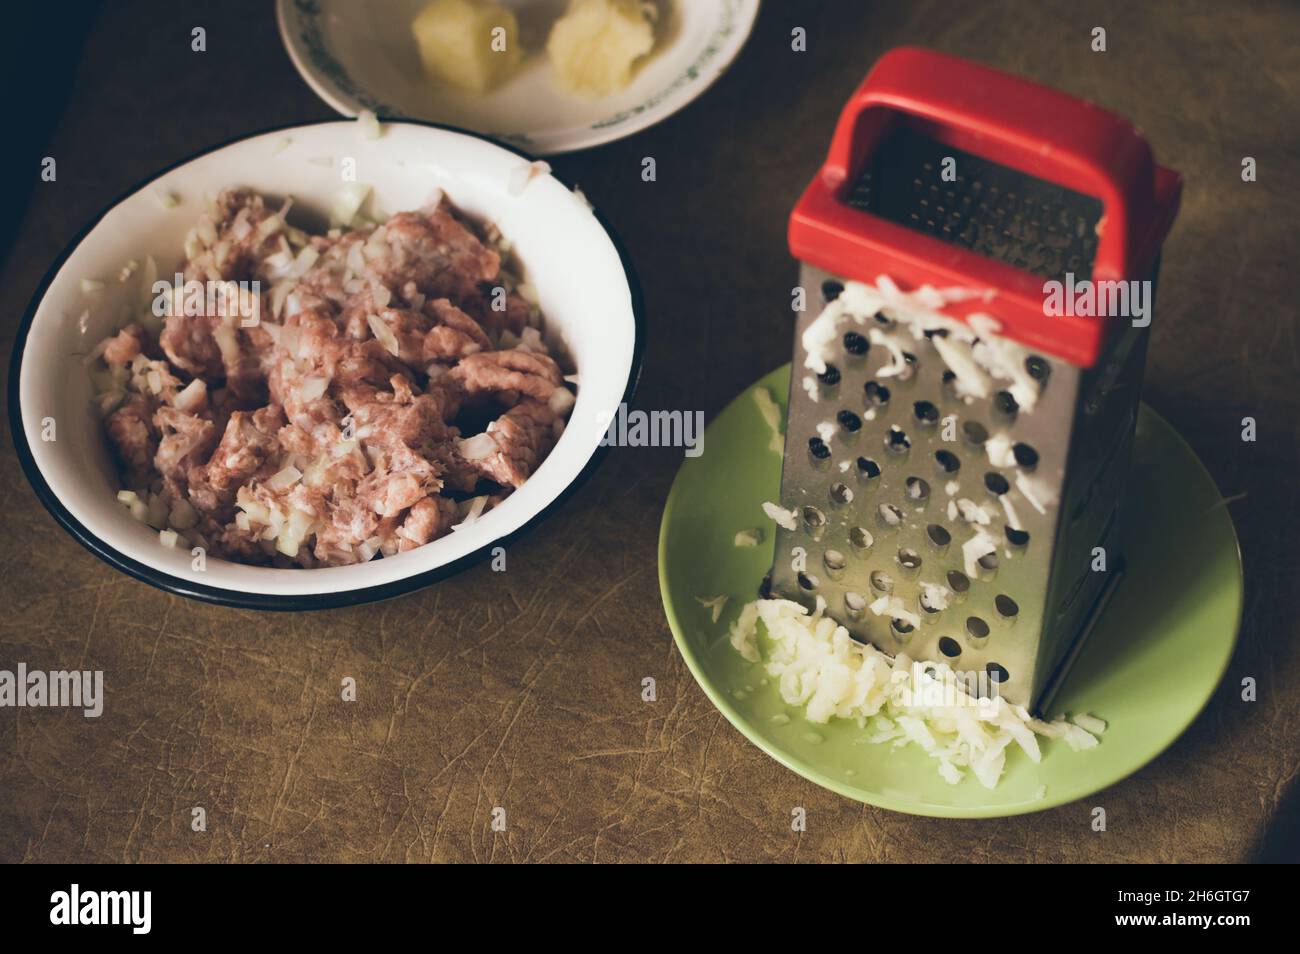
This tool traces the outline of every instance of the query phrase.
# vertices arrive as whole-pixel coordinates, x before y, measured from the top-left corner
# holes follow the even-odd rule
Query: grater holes
[[[983,425],[974,421],[967,421],[962,426],[963,434],[967,442],[974,446],[981,446],[989,439],[989,433]]]
[[[892,593],[893,589],[893,580],[890,575],[880,570],[870,572],[869,579],[871,587],[880,593],[888,595]]]
[[[808,593],[814,593],[820,588],[820,581],[817,576],[802,572],[797,575],[797,581],[800,589]]]
[[[810,438],[808,443],[810,455],[818,462],[823,462],[829,460],[831,453],[830,448],[820,436],[815,436]]]
[[[1039,356],[1031,356],[1025,359],[1024,365],[1027,373],[1036,381],[1041,385],[1045,384],[1050,375],[1050,365],[1047,360]]]
[[[986,671],[990,680],[994,683],[999,684],[1005,682],[1010,678],[1009,673],[1006,668],[996,663],[989,663],[986,667]]]
[[[900,565],[906,570],[914,573],[922,566],[922,558],[913,550],[905,548],[899,550],[897,554],[897,559]]]
[[[866,457],[858,457],[856,463],[859,479],[863,481],[873,481],[879,477],[881,473],[881,469],[878,463],[871,459]]]
[[[956,374],[950,370],[946,370],[942,372],[941,381],[941,390],[944,397],[950,400],[960,400],[961,396],[958,392],[956,385]]]
[[[1028,545],[1030,535],[1027,531],[1006,525],[1004,529],[1006,538],[1009,544],[1014,547],[1024,547]]]
[[[896,530],[903,522],[904,516],[901,510],[896,506],[889,504],[882,504],[878,506],[876,516],[879,524],[883,529]]]
[[[845,609],[848,616],[854,620],[859,620],[863,618],[867,605],[866,599],[860,594],[851,591],[845,593],[844,597]]]
[[[860,417],[852,411],[846,410],[840,410],[837,414],[837,421],[842,429],[849,434],[855,434],[862,428],[862,422]]]
[[[823,555],[823,565],[829,577],[833,580],[837,580],[841,578],[847,565],[847,559],[843,553],[834,549],[827,549]]]
[[[969,616],[966,621],[965,626],[966,632],[969,638],[975,642],[986,640],[990,634],[990,628],[987,622],[980,617],[976,616]]]
[[[868,406],[878,408],[886,407],[890,399],[890,389],[874,380],[869,380],[864,385],[865,401]]]
[[[940,638],[938,642],[938,647],[941,654],[950,659],[957,658],[961,653],[961,647],[959,643],[950,637],[945,636]]]
[[[996,472],[987,472],[984,477],[984,483],[987,490],[995,496],[1001,496],[1007,493],[1010,489],[1010,484],[1004,476]]]
[[[960,470],[961,464],[960,460],[956,455],[949,451],[941,449],[935,452],[934,456],[937,464],[941,471],[946,474],[955,474]]]
[[[831,485],[829,495],[832,503],[838,506],[845,506],[852,503],[854,496],[853,490],[845,484],[841,482],[837,482]]]
[[[971,583],[970,579],[963,573],[959,571],[954,570],[947,572],[946,577],[949,587],[955,594],[962,595],[969,591]]]
[[[844,334],[842,340],[845,351],[852,356],[859,357],[866,355],[870,348],[870,344],[867,338],[858,332],[850,331]]]
[[[806,528],[816,538],[820,536],[827,523],[827,519],[824,512],[815,506],[807,505],[802,508],[802,517]]]
[[[996,393],[993,399],[993,406],[999,415],[1008,422],[1014,421],[1018,414],[1020,408],[1018,403],[1012,394],[1008,391],[1003,390]]]
[[[926,529],[926,536],[931,545],[940,551],[944,550],[950,545],[952,538],[950,533],[946,528],[939,524],[930,524]]]
[[[849,532],[849,538],[850,544],[855,553],[860,554],[870,549],[874,543],[874,539],[871,533],[862,527],[852,527]]]
[[[913,408],[914,414],[917,421],[923,425],[933,425],[937,423],[940,417],[938,408],[932,403],[924,400],[914,402]]]
[[[770,570],[764,577],[757,590],[759,598],[764,600],[772,598],[771,581],[771,575]]]
[[[822,384],[831,387],[838,385],[841,378],[840,372],[836,366],[828,363],[824,371],[817,375]]]
[[[909,476],[905,482],[906,494],[910,501],[921,504],[927,502],[930,496],[930,485],[924,480],[915,476]]]
[[[1019,611],[1018,604],[1010,597],[1004,594],[998,594],[994,600],[994,605],[997,612],[1004,620],[1010,621],[1014,621],[1018,615]]]
[[[878,327],[884,330],[892,330],[896,325],[896,321],[882,310],[878,312],[873,316],[873,320]]]
[[[891,425],[884,438],[884,445],[889,452],[899,455],[906,454],[912,444],[905,431],[896,425]]]
[[[907,381],[913,378],[919,366],[919,359],[913,352],[902,351],[903,365],[899,371],[898,378],[901,381]]]
[[[892,618],[890,625],[891,631],[895,637],[901,640],[907,639],[913,632],[915,627],[910,623],[905,620],[898,618]]]
[[[824,301],[828,303],[834,301],[841,295],[844,290],[844,285],[840,282],[832,279],[828,279],[822,283],[821,290]]]
[[[1030,444],[1019,442],[1013,445],[1012,452],[1018,466],[1025,471],[1033,471],[1036,467],[1039,460],[1039,456],[1037,452]]]
[[[938,599],[942,604],[942,597],[934,594],[932,589],[928,588],[926,584],[922,584],[922,590],[918,598],[918,605],[928,618],[936,617],[945,607],[942,605],[932,605],[932,599]]]
[[[990,580],[995,577],[999,566],[999,561],[996,553],[988,553],[976,560],[976,566],[978,570],[980,578],[984,580]]]

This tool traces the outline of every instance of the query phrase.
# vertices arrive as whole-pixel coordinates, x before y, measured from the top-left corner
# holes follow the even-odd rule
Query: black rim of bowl
[[[36,313],[54,279],[73,252],[112,210],[146,186],[181,166],[229,146],[270,133],[352,121],[344,118],[284,124],[232,137],[173,162],[130,187],[101,209],[65,247],[44,275],[23,316],[16,333],[10,364],[8,391],[10,433],[25,476],[43,506],[70,535],[106,563],[140,581],[181,596],[228,607],[292,611],[333,608],[385,600],[420,589],[450,577],[485,559],[492,548],[517,539],[546,519],[589,479],[611,448],[602,443],[598,445],[580,472],[542,509],[522,525],[450,563],[386,583],[334,592],[294,595],[251,593],[202,584],[166,573],[131,558],[106,543],[74,517],[51,490],[33,456],[24,428],[20,400],[22,362],[28,335]],[[617,251],[630,292],[634,326],[634,347],[622,401],[630,404],[641,374],[646,330],[643,295],[633,263],[622,240],[601,213],[593,208],[593,214]],[[531,162],[535,157],[506,142],[452,125],[412,119],[381,119],[387,125],[411,125],[456,133],[489,143]],[[553,171],[551,175],[572,191],[575,185]]]

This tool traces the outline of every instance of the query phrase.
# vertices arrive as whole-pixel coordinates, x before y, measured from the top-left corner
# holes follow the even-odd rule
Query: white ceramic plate
[[[415,123],[389,123],[379,139],[364,139],[355,121],[331,121],[256,134],[198,155],[158,174],[117,202],[88,226],[47,274],[18,330],[10,371],[10,426],[27,476],[48,510],[83,544],[121,570],[173,592],[224,604],[290,609],[348,604],[393,596],[448,575],[485,554],[492,545],[529,524],[558,502],[595,464],[607,415],[629,397],[639,364],[642,321],[639,290],[622,248],[584,199],[551,175],[536,177],[516,193],[526,157],[471,134]],[[118,306],[129,295],[142,295],[138,281],[116,281],[126,261],[153,255],[164,278],[179,264],[184,236],[202,210],[204,198],[230,186],[246,186],[273,197],[294,196],[294,209],[324,215],[340,187],[344,157],[354,160],[357,181],[373,186],[375,208],[386,214],[421,207],[437,187],[470,216],[497,223],[538,293],[548,336],[565,340],[581,378],[572,419],[553,452],[519,490],[473,525],[406,553],[360,565],[306,570],[254,567],[212,558],[197,572],[187,549],[165,549],[156,532],[131,518],[114,497],[120,484],[92,404],[92,386],[81,357],[112,330]],[[83,278],[100,279],[106,287],[87,296],[80,286]],[[178,196],[181,204],[168,209],[158,197],[163,192]],[[54,441],[42,439],[47,422],[54,421]],[[79,316],[90,310],[85,334],[79,330]]]
[[[424,4],[421,0],[277,0],[277,15],[282,38],[297,70],[322,100],[349,117],[366,108],[385,117],[407,117],[452,124],[487,134],[539,155],[573,151],[627,136],[665,119],[703,93],[731,63],[748,38],[758,11],[759,0],[660,0],[662,13],[656,48],[638,68],[630,87],[594,102],[578,98],[557,88],[544,49],[549,25],[562,14],[569,0],[501,0],[516,11],[527,59],[517,74],[499,89],[480,97],[435,86],[424,75],[408,25]]]

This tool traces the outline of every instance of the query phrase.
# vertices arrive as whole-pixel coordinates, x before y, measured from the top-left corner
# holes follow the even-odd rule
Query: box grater
[[[1045,709],[1122,575],[1121,520],[1146,349],[1151,299],[1141,320],[1117,298],[1089,309],[1085,289],[1114,282],[1155,281],[1161,245],[1176,213],[1182,183],[1177,173],[1155,166],[1149,148],[1133,125],[1086,102],[981,66],[930,51],[903,48],[882,56],[843,112],[825,163],[796,206],[789,225],[790,250],[800,260],[807,307],[797,321],[780,503],[789,513],[777,532],[772,592],[825,610],[861,641],[916,659],[945,661],[958,671],[985,675],[980,688],[1036,710]]]

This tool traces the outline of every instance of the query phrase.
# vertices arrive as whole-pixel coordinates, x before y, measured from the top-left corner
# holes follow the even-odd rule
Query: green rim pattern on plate
[[[998,817],[1042,810],[1084,798],[1136,772],[1170,746],[1203,709],[1223,677],[1235,646],[1243,599],[1241,559],[1233,524],[1213,481],[1191,449],[1163,419],[1144,404],[1139,415],[1127,524],[1127,575],[1057,698],[1056,712],[1093,713],[1110,723],[1099,747],[1075,753],[1062,743],[1044,741],[1042,763],[1035,764],[1017,750],[1008,756],[1006,773],[996,790],[985,789],[971,775],[955,786],[940,779],[934,762],[917,747],[869,744],[853,721],[808,724],[799,708],[787,706],[760,665],[747,664],[730,646],[726,632],[743,604],[753,598],[772,560],[772,523],[760,512],[763,500],[779,501],[781,460],[752,393],[765,386],[785,412],[789,383],[789,365],[764,377],[730,404],[705,431],[703,455],[683,462],[665,507],[659,542],[660,585],[668,622],[687,665],[713,703],[748,739],[798,774],[847,797],[900,812],[945,817]],[[764,528],[764,541],[756,548],[735,548],[734,533],[752,527]],[[695,597],[731,596],[717,624]]]

